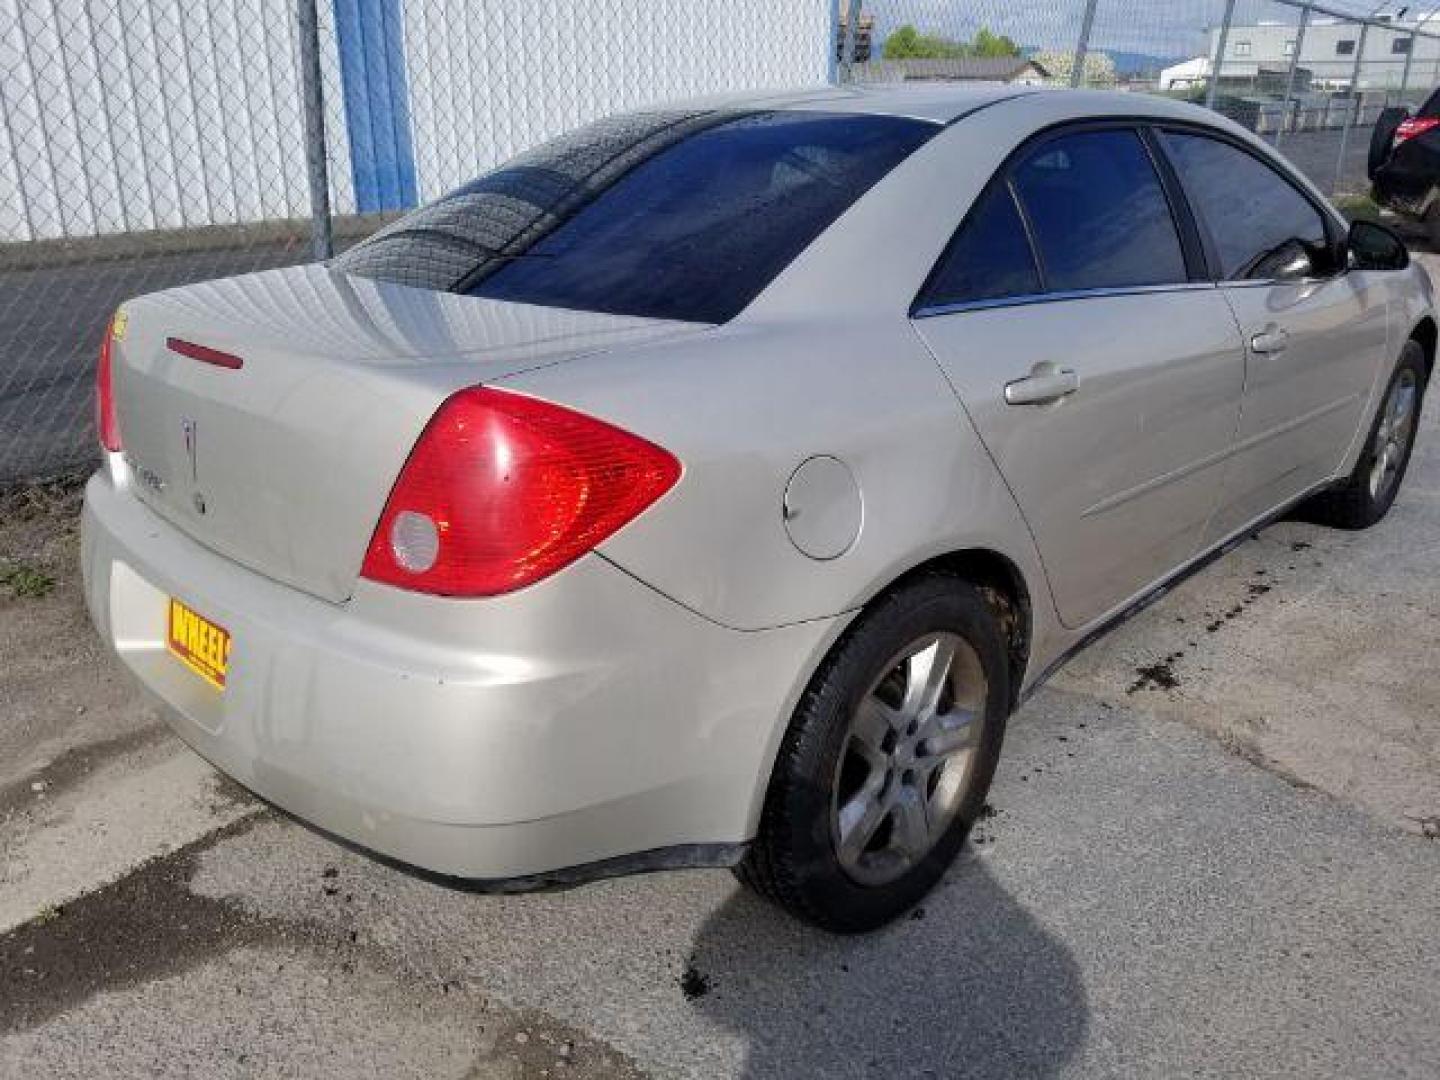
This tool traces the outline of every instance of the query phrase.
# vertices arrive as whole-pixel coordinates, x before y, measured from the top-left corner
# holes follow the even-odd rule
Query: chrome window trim
[[[1241,288],[1280,287],[1286,286],[1293,287],[1322,284],[1339,280],[1351,273],[1352,268],[1348,267],[1333,274],[1325,276],[1314,276],[1295,279],[1237,279],[1223,280],[1215,282],[1217,287],[1231,289]]]
[[[1108,287],[1029,294],[929,306],[917,309],[911,315],[912,320],[967,312],[1077,300],[1219,289],[1220,283],[1211,281],[1170,284]]]

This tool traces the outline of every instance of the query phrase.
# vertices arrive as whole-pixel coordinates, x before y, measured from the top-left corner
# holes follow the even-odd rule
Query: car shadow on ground
[[[746,1079],[810,1076],[945,1077],[1046,1077],[1056,1074],[1081,1045],[1088,1027],[1088,1005],[1079,967],[1066,948],[996,883],[980,858],[967,851],[935,892],[907,918],[878,933],[849,937],[813,930],[743,890],[737,892],[701,926],[682,987],[697,1009],[748,1041]]]

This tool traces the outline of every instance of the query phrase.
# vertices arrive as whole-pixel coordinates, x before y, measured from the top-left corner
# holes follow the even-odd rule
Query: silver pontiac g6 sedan
[[[984,804],[1009,714],[1071,652],[1260,525],[1291,511],[1346,529],[1383,518],[1402,483],[1437,345],[1431,285],[1379,225],[1347,226],[1313,187],[1253,136],[1210,113],[1150,96],[937,86],[736,96],[609,118],[549,143],[407,215],[334,260],[174,289],[131,301],[115,314],[98,366],[97,423],[107,460],[87,488],[82,555],[93,622],[190,745],[264,798],[348,841],[423,870],[513,889],[654,868],[723,864],[799,917],[842,932],[876,927],[912,906],[944,873]]]

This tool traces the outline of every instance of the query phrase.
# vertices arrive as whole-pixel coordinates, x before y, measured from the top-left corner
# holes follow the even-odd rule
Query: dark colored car
[[[1425,222],[1433,240],[1440,242],[1440,88],[1436,88],[1413,115],[1407,106],[1385,109],[1377,121],[1372,137],[1368,165],[1374,199],[1380,205],[1412,218]]]

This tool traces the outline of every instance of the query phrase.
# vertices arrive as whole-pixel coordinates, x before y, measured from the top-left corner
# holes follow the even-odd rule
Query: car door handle
[[[1288,331],[1284,328],[1273,324],[1252,336],[1250,343],[1252,351],[1257,354],[1276,354],[1284,351],[1288,346]]]
[[[1012,406],[1038,404],[1043,404],[1059,400],[1077,391],[1079,387],[1079,378],[1075,371],[1047,363],[1036,364],[1030,376],[1005,384],[1004,395],[1006,402]]]

